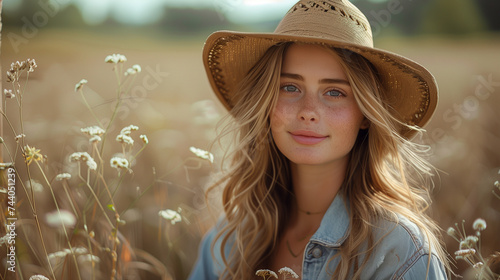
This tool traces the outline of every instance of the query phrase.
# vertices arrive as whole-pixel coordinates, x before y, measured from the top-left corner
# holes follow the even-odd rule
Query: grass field
[[[139,63],[143,71],[136,79],[135,97],[126,100],[109,132],[116,134],[124,127],[131,124],[138,125],[142,134],[148,135],[149,144],[132,168],[134,172],[124,182],[117,199],[125,207],[136,197],[139,189],[144,190],[152,181],[157,182],[123,218],[127,223],[123,229],[131,248],[137,248],[135,258],[145,257],[139,252],[144,251],[160,260],[175,279],[185,279],[197,255],[197,246],[201,237],[215,219],[207,210],[203,203],[203,192],[212,168],[206,161],[195,161],[188,147],[208,148],[214,135],[216,122],[225,111],[211,93],[201,59],[204,38],[170,38],[164,34],[140,33],[105,34],[100,32],[43,29],[25,44],[14,45],[7,34],[21,34],[21,30],[3,29],[1,51],[2,77],[12,61],[35,58],[39,67],[31,75],[24,99],[25,138],[48,156],[47,172],[54,175],[69,168],[67,157],[73,152],[88,148],[88,142],[80,133],[79,128],[96,125],[74,87],[83,77],[89,81],[83,90],[89,102],[102,122],[109,121],[109,114],[114,106],[116,82],[110,65],[103,62],[108,54],[119,53],[127,56],[126,68]],[[486,220],[488,227],[482,236],[483,255],[487,256],[500,248],[500,199],[493,197],[494,182],[500,179],[500,36],[491,34],[472,38],[386,38],[376,41],[379,47],[405,55],[425,65],[436,77],[440,90],[440,100],[435,115],[427,127],[428,135],[422,140],[433,148],[432,162],[440,172],[436,177],[431,212],[444,230],[465,219],[466,230],[478,216]],[[175,225],[159,220],[157,212],[161,209],[183,208],[183,214],[187,220]],[[12,146],[14,136],[3,121],[3,139]],[[451,255],[458,248],[458,244],[445,234],[444,239]],[[36,200],[42,208],[52,209],[50,198],[41,196]],[[16,126],[17,119],[13,105],[7,104],[7,112]],[[138,276],[151,277],[155,268],[144,267]],[[463,274],[468,265],[458,260],[456,272]],[[60,250],[57,237],[49,242],[54,250]],[[26,272],[41,271],[26,264],[23,268]],[[119,148],[111,148],[110,154],[121,152]]]

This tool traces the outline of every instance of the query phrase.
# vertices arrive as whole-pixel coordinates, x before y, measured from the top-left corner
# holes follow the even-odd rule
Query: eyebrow
[[[350,85],[350,84],[347,80],[343,79],[327,78],[319,80],[319,83],[324,84],[341,84]],[[297,80],[304,81],[304,79],[301,75],[297,74],[287,73],[281,73],[281,77],[289,78]]]

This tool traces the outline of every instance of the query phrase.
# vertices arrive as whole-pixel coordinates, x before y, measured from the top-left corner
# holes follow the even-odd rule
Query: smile
[[[313,132],[307,131],[293,131],[295,132],[290,132],[291,135],[294,140],[298,143],[304,145],[314,145],[319,143],[326,139],[328,136],[321,135]]]

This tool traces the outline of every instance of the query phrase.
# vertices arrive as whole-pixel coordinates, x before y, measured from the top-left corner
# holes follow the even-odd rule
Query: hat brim
[[[229,110],[233,107],[232,100],[239,83],[252,67],[270,47],[280,42],[299,42],[323,44],[338,48],[346,49],[361,55],[371,62],[378,72],[382,83],[385,87],[387,102],[395,117],[406,124],[421,127],[428,123],[437,105],[438,97],[438,89],[435,79],[431,73],[421,65],[403,56],[383,50],[344,42],[305,36],[265,33],[253,33],[226,31],[219,31],[210,35],[206,40],[203,51],[203,60],[209,81],[215,93],[224,106]],[[410,138],[414,135],[416,131],[406,129],[400,132],[403,137]]]

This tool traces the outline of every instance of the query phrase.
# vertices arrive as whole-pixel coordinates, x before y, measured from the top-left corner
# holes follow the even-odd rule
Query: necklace
[[[325,211],[312,212],[303,210],[299,208],[298,209],[299,211],[306,214],[307,215],[312,215],[323,214],[324,212]]]
[[[304,249],[304,248],[296,254],[292,251],[291,247],[288,240],[286,240],[286,243],[288,251],[289,251],[293,258],[297,258]]]
[[[305,248],[305,246],[296,254],[294,253],[288,240],[287,238],[286,243],[286,245],[288,250],[292,256],[292,257],[296,258],[302,253]],[[307,235],[302,238],[297,241],[300,242],[304,240],[309,236],[311,235],[309,234]]]

